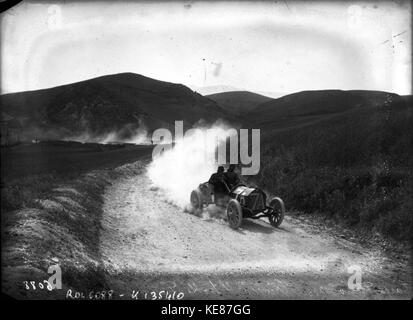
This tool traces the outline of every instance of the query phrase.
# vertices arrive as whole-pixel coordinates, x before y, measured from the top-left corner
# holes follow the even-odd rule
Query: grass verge
[[[19,299],[65,298],[68,288],[74,291],[99,290],[107,289],[101,266],[101,261],[98,245],[101,222],[104,189],[119,178],[135,175],[141,172],[143,166],[142,162],[138,161],[113,169],[96,170],[83,174],[76,178],[48,174],[25,177],[7,183],[2,189],[2,292]],[[49,291],[39,287],[39,283],[48,279],[53,274],[48,274],[47,269],[53,265],[58,265],[62,271],[62,290]],[[29,281],[34,281],[35,290]]]

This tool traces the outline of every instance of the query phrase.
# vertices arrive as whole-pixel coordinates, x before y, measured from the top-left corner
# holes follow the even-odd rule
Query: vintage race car
[[[197,189],[196,189],[191,192],[190,199],[192,206],[197,210],[202,210],[204,206],[207,206],[213,203],[226,209],[227,218],[230,226],[235,229],[240,227],[244,218],[258,219],[266,216],[272,226],[277,227],[282,223],[285,212],[285,207],[281,198],[277,197],[272,198],[267,205],[267,196],[261,189],[249,187],[245,185],[239,185],[230,190],[227,195],[219,197],[213,193],[213,187],[207,182],[200,184]]]

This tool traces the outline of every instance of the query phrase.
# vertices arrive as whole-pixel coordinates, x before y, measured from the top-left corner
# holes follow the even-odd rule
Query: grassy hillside
[[[251,127],[260,128],[270,131],[286,127],[297,126],[309,123],[314,123],[321,119],[331,118],[340,113],[360,108],[376,108],[382,105],[387,101],[391,102],[400,99],[398,95],[390,93],[375,91],[352,91],[330,90],[324,90],[320,91],[305,91],[292,94],[260,104],[253,110],[247,114],[245,124]]]
[[[1,202],[2,276],[2,290],[15,298],[31,298],[40,299],[63,298],[68,288],[75,288],[79,290],[108,290],[103,276],[101,257],[98,248],[99,235],[101,231],[101,217],[104,200],[103,195],[104,191],[115,179],[134,176],[142,171],[144,161],[150,159],[153,145],[105,145],[58,141],[50,141],[34,144],[21,144],[1,149]],[[50,277],[47,273],[48,267],[57,263],[62,267],[63,290],[50,291],[38,289],[32,291],[25,288],[24,281],[42,282]]]
[[[352,108],[351,112],[340,113],[336,116],[303,126],[298,126],[270,132],[262,137],[261,170],[255,179],[257,183],[273,193],[280,195],[286,202],[287,207],[309,213],[320,214],[358,230],[367,230],[371,234],[375,231],[397,240],[409,240],[413,233],[413,111],[411,96],[393,100],[394,94],[373,108]],[[339,102],[330,109],[342,111],[348,104]]]
[[[198,94],[183,85],[165,82],[130,73],[117,74],[105,76],[76,83],[42,90],[2,95],[0,99],[0,111],[4,114],[20,121],[23,129],[23,136],[30,140],[34,138],[47,139],[60,139],[86,133],[92,135],[98,135],[127,128],[123,133],[127,139],[142,125],[150,131],[159,128],[172,126],[175,120],[183,120],[186,127],[202,119],[209,121],[214,121],[219,118],[225,118],[229,115],[213,101]]]
[[[235,114],[242,115],[247,113],[254,109],[259,105],[260,105],[273,99],[262,95],[251,92],[245,91],[232,91],[230,92],[226,92],[208,95],[207,97],[212,100],[218,103],[224,109]]]
[[[77,178],[81,175],[93,170],[110,170],[122,165],[147,157],[151,156],[153,146],[84,144],[75,142],[52,141],[35,144],[22,144],[7,148],[1,148],[1,208],[3,213],[33,204],[37,198],[48,193],[52,189],[62,183]]]
[[[94,170],[71,179],[63,179],[58,174],[51,180],[46,177],[32,176],[20,179],[21,182],[35,182],[30,189],[24,188],[26,200],[30,197],[32,201],[20,203],[20,207],[12,211],[6,211],[2,209],[2,226],[1,230],[2,246],[2,292],[18,299],[65,299],[67,290],[84,291],[87,299],[90,291],[96,292],[109,289],[105,278],[101,253],[99,249],[99,237],[103,229],[101,224],[104,201],[103,193],[107,187],[117,179],[127,178],[141,173],[144,166],[142,162],[137,161],[114,169],[106,169]],[[51,276],[46,272],[50,266],[56,264],[60,265],[62,272],[62,290],[49,291],[38,286]],[[33,193],[42,189],[49,183],[48,188],[41,193]],[[20,184],[13,187],[19,191]]]

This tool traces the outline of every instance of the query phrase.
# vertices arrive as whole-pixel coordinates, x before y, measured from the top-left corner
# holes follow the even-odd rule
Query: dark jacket
[[[240,179],[237,173],[233,171],[228,171],[224,173],[224,180],[230,189],[231,189],[240,183]]]
[[[228,192],[226,187],[224,183],[224,173],[216,173],[212,174],[208,182],[214,186],[214,194],[215,192],[220,193],[226,193]]]

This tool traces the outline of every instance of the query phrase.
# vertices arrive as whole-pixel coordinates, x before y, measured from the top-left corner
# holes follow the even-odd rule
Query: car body
[[[271,225],[277,227],[282,223],[285,212],[285,207],[281,198],[277,197],[272,198],[268,203],[267,200],[267,195],[259,188],[251,187],[241,184],[235,187],[227,194],[222,196],[214,195],[213,186],[207,182],[200,184],[197,189],[193,190],[190,197],[191,203],[194,209],[202,211],[203,207],[214,203],[219,206],[225,207],[228,220],[230,226],[235,229],[240,227],[244,218],[258,219],[260,218],[267,217]]]

